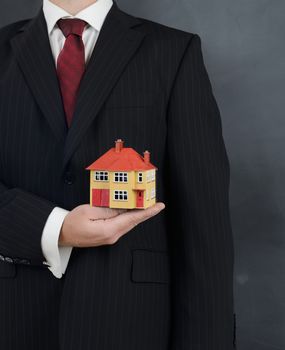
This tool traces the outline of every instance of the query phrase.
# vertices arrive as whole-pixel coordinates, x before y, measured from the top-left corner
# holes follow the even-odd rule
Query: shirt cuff
[[[46,222],[42,233],[41,244],[43,254],[46,260],[44,264],[48,265],[49,270],[52,272],[55,277],[60,278],[62,277],[66,270],[72,250],[72,247],[59,247],[58,243],[60,232],[64,219],[69,212],[69,211],[59,207],[55,207],[50,214]]]

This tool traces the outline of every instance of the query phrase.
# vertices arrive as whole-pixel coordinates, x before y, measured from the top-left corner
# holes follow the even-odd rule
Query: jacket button
[[[72,185],[74,182],[74,177],[72,173],[70,172],[72,171],[66,171],[64,177],[64,183],[68,185]]]
[[[20,262],[21,264],[30,265],[30,261],[25,259],[22,259]]]

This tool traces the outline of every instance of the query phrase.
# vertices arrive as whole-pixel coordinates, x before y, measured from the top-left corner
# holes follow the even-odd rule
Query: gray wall
[[[202,38],[204,57],[222,114],[224,134],[231,163],[231,201],[232,219],[236,249],[235,293],[236,297],[237,325],[239,349],[248,350],[285,350],[285,241],[284,237],[285,223],[284,181],[285,177],[285,140],[284,136],[285,120],[284,110],[285,90],[285,0],[279,0],[155,0],[136,1],[132,0],[118,0],[119,6],[124,10],[137,16],[144,17],[181,29],[198,33]],[[0,26],[34,15],[40,4],[40,0],[0,0],[3,10],[0,14]]]

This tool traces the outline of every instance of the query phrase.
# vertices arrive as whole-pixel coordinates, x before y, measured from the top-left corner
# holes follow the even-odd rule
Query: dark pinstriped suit
[[[92,57],[81,85],[76,111],[71,128],[67,130],[56,74],[42,10],[35,19],[10,25],[0,30],[0,255],[0,348],[8,350],[199,350],[228,350],[234,347],[233,293],[232,288],[233,250],[228,198],[229,180],[229,164],[222,135],[221,119],[203,61],[199,36],[174,29],[123,13],[115,2],[105,21]],[[78,205],[89,202],[89,174],[84,168],[111,147],[116,138],[124,138],[126,146],[132,147],[141,153],[146,149],[151,150],[151,161],[158,167],[157,182],[157,198],[166,203],[166,209],[157,216],[139,225],[113,245],[90,249],[74,249],[66,274],[62,279],[56,279],[44,265],[40,244],[42,229],[49,214],[56,205],[70,210]]]

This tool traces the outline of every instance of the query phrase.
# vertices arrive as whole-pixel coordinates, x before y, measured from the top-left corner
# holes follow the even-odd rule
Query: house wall
[[[151,197],[151,190],[153,187],[156,191],[156,181],[154,180],[155,181],[147,182],[145,184],[145,190],[146,188],[144,199],[144,204],[145,208],[150,206],[154,204],[156,201],[156,199],[150,199]],[[149,171],[145,172],[145,176],[144,180],[146,181],[146,177],[148,172],[151,172]],[[147,197],[146,192],[148,192],[148,200],[146,199]]]
[[[90,171],[90,205],[92,205],[92,189],[96,188],[97,189],[109,189],[109,183],[107,180],[106,182],[102,181],[94,181],[94,176],[95,172],[94,171]]]
[[[133,209],[136,205],[136,196],[134,191],[133,190],[135,183],[136,179],[135,178],[135,173],[134,171],[130,171],[129,173],[128,171],[128,182],[126,183],[122,183],[114,182],[114,173],[116,172],[109,172],[110,188],[110,207],[117,208],[122,208]],[[128,192],[128,201],[123,201],[113,200],[114,195],[113,194],[115,189],[118,190],[127,190]]]
[[[143,173],[143,182],[138,184],[137,179],[137,172],[133,171],[128,172],[128,183],[122,183],[114,182],[114,172],[109,172],[109,181],[94,181],[94,177],[95,171],[90,171],[90,203],[92,206],[92,189],[110,189],[110,208],[123,208],[132,209],[136,207],[136,193],[133,189],[140,189],[144,190],[144,204],[143,208],[146,208],[152,205],[156,202],[156,198],[150,199],[151,195],[151,189],[155,187],[156,183],[154,182],[156,181],[146,182],[147,176],[148,171]],[[122,201],[114,200],[114,190],[128,190],[128,201]],[[149,198],[147,201],[146,191],[148,191]]]

